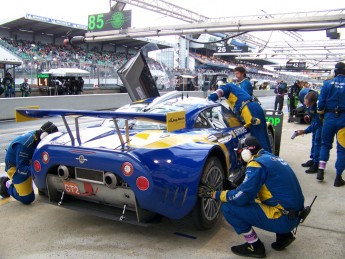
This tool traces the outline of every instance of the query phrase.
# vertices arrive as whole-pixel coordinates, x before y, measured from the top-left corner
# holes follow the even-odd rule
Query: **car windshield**
[[[166,130],[166,124],[164,123],[151,121],[143,120],[131,120],[130,124],[130,128],[133,129],[148,130],[153,129]],[[162,114],[166,114],[171,112],[175,112],[184,110],[184,106],[182,105],[170,105],[165,103],[165,104],[155,106],[145,112],[150,113],[151,113],[158,114],[156,113]]]
[[[142,111],[143,108],[147,106],[148,105],[144,103],[141,103],[137,104],[132,104],[124,106],[116,110],[116,111],[125,112],[138,112]],[[103,121],[102,126],[104,127],[115,128],[115,125],[113,119],[107,119]],[[125,119],[118,119],[116,120],[118,125],[121,129],[125,127]],[[129,123],[129,125],[133,123],[134,120],[130,120]]]
[[[138,104],[127,105],[116,110],[122,112],[143,112],[157,114],[164,114],[172,112],[176,112],[180,111],[187,110],[194,104],[189,100],[185,102],[179,99],[173,98],[174,99],[166,100],[161,103],[153,103],[150,105],[142,103]],[[158,122],[150,120],[144,120],[134,119],[128,121],[129,127],[131,129],[135,129],[146,130],[155,129],[166,130],[166,123]],[[103,122],[102,126],[106,127],[115,128],[115,125],[112,119],[108,119]],[[121,128],[125,128],[125,119],[116,119],[120,129]]]

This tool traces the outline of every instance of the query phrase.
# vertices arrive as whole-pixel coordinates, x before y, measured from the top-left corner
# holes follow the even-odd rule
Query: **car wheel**
[[[275,146],[274,135],[272,131],[272,130],[269,129],[268,132],[268,136],[271,149],[271,153],[274,154],[275,154]]]
[[[193,213],[194,222],[197,228],[203,230],[212,228],[216,223],[219,218],[220,210],[221,206],[221,202],[211,199],[203,198],[199,198],[194,208]],[[217,157],[210,157],[206,162],[203,170],[201,180],[201,184],[212,186],[215,190],[219,191],[223,190],[224,170],[220,161]]]

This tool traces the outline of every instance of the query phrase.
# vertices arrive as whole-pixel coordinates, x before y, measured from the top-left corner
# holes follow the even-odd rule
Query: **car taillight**
[[[49,162],[50,157],[48,153],[49,152],[44,151],[41,156],[42,162],[46,164]]]
[[[146,191],[149,187],[149,182],[147,178],[143,176],[141,176],[137,178],[136,183],[137,186],[139,190],[144,191]]]
[[[40,172],[41,170],[41,165],[39,161],[37,160],[35,160],[34,163],[34,169],[36,172]]]
[[[122,173],[126,176],[131,176],[133,174],[134,170],[133,165],[131,163],[127,162],[126,162],[122,164]]]

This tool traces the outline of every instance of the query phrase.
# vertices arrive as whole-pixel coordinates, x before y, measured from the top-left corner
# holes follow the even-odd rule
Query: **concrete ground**
[[[230,246],[243,243],[242,237],[238,236],[223,218],[216,227],[209,231],[199,231],[164,219],[160,222],[149,227],[140,227],[123,223],[107,220],[46,204],[38,198],[31,206],[25,206],[10,198],[0,200],[1,229],[0,254],[0,259],[13,258],[199,258],[240,258],[230,252]],[[331,153],[331,157],[323,183],[318,183],[315,175],[306,175],[300,164],[308,160],[311,141],[311,135],[289,139],[295,129],[304,129],[306,125],[288,124],[285,117],[284,122],[280,156],[288,162],[295,171],[301,184],[307,204],[311,202],[314,196],[318,196],[311,213],[305,222],[299,226],[295,241],[285,250],[278,252],[272,249],[269,245],[275,240],[275,234],[264,231],[256,230],[266,247],[267,258],[344,258],[345,254],[345,186],[338,188],[333,187],[335,172],[334,166],[336,154],[334,149]],[[5,169],[0,165],[0,173]],[[186,234],[190,237],[177,234]]]

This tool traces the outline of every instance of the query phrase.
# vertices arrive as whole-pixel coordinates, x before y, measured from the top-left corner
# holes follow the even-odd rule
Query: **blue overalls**
[[[299,93],[298,99],[299,97],[299,102],[302,104],[305,111],[311,118],[312,119],[313,110],[311,115],[309,113],[311,110],[306,107],[304,103],[304,99],[307,94],[311,91],[313,90],[309,88],[302,88]],[[314,160],[314,147],[316,134],[315,136],[315,130],[312,130],[307,128],[306,130],[309,132],[305,132],[306,134],[311,133],[312,133],[312,144],[310,152],[310,159],[314,161],[312,162],[316,162]],[[322,133],[320,131],[319,134],[321,134]],[[320,142],[322,140],[320,139],[319,139]],[[321,135],[320,136],[321,139]],[[321,143],[320,144],[321,146]],[[319,153],[319,150],[318,151]],[[318,162],[318,159],[317,160]]]
[[[268,152],[261,150],[253,159],[248,162],[245,179],[241,185],[234,190],[224,191],[216,193],[216,199],[222,201],[222,211],[225,218],[238,234],[248,233],[251,229],[254,226],[264,230],[276,233],[287,233],[293,230],[299,223],[299,217],[290,220],[288,216],[283,214],[282,211],[289,211],[294,210],[298,212],[302,210],[304,206],[304,197],[298,180],[295,174],[289,165],[282,159]]]
[[[305,134],[313,133],[312,134],[312,145],[310,153],[310,157],[316,165],[319,163],[319,158],[321,146],[322,123],[318,114],[317,113],[317,106],[316,104],[308,108],[306,108],[307,112],[311,119],[311,123],[305,130]]]
[[[250,96],[253,96],[253,87],[249,79],[248,78],[244,78],[242,81],[237,83],[241,89],[242,89],[247,92]]]
[[[332,146],[335,134],[337,137],[337,157],[335,165],[337,175],[342,175],[345,168],[345,75],[337,75],[334,79],[326,81],[321,89],[320,95],[318,101],[318,113],[324,114],[324,119],[322,133],[322,138],[320,154],[319,160],[327,162],[329,159],[330,150]]]
[[[228,83],[225,85],[220,86],[214,93],[209,94],[208,100],[217,101],[219,97],[224,96],[227,100],[227,102],[234,113],[241,116],[244,121],[247,126],[248,124],[252,136],[256,137],[260,143],[263,148],[267,151],[271,152],[271,148],[268,136],[266,125],[266,121],[264,112],[261,106],[257,102],[253,101],[251,96],[245,91],[233,83]],[[257,125],[252,125],[252,118],[256,118],[260,120],[260,123]]]
[[[35,130],[18,137],[12,141],[8,148],[5,159],[5,170],[9,177],[12,182],[8,190],[9,195],[13,197],[24,204],[30,204],[35,200],[35,196],[32,184],[31,169],[31,159],[36,148],[39,142],[35,134]]]

